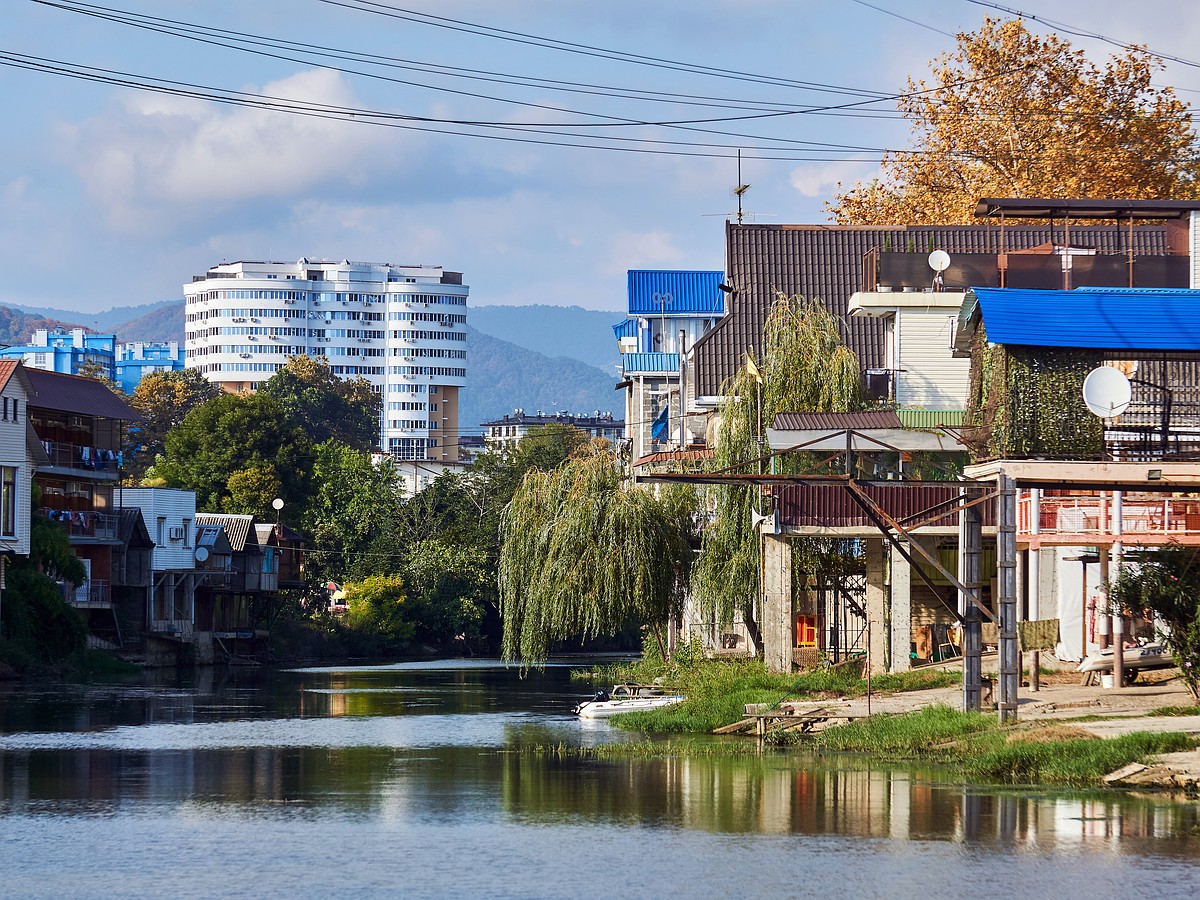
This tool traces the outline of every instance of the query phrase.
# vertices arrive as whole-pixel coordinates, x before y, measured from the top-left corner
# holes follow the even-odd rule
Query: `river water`
[[[639,740],[602,723],[582,724],[568,710],[587,690],[569,682],[566,665],[527,675],[491,662],[453,662],[285,671],[207,670],[183,676],[152,674],[132,685],[0,685],[0,896],[9,897],[444,897],[790,896],[920,898],[987,896],[1122,898],[1191,896],[1200,888],[1200,809],[1135,795],[971,788],[927,770],[769,753],[759,758],[593,759],[533,752],[534,747]]]

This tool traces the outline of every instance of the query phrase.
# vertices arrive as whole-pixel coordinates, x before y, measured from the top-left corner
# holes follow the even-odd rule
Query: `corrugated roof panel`
[[[911,429],[933,429],[941,426],[958,427],[962,425],[964,416],[964,410],[901,409],[897,409],[897,414],[904,427]]]
[[[248,543],[257,548],[257,534],[252,531],[253,517],[248,515],[196,513],[195,522],[197,526],[206,525],[223,527],[233,550],[237,552],[242,552]],[[251,534],[254,534],[254,541],[249,540]]]
[[[660,372],[677,373],[680,369],[679,355],[674,353],[649,352],[651,353],[628,353],[622,355],[625,373],[655,373]]]
[[[904,427],[901,420],[893,410],[868,410],[866,411],[837,413],[799,413],[791,412],[776,414],[774,425],[775,430],[796,431],[822,431],[888,429],[899,429]]]
[[[1126,350],[1200,350],[1200,291],[1122,290],[1057,291],[978,288],[974,292],[979,301],[988,340],[996,344]]]
[[[628,311],[630,315],[652,316],[703,315],[721,315],[724,311],[724,293],[717,287],[722,283],[723,273],[718,271],[628,270]]]
[[[622,322],[613,325],[612,328],[615,336],[618,340],[625,337],[637,337],[638,333],[638,325],[636,319],[627,319]]]

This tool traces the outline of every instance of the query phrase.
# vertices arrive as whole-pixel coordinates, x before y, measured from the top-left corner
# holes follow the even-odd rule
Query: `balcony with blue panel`
[[[678,353],[645,352],[623,353],[622,358],[624,369],[626,375],[651,375],[655,374],[676,375],[680,370],[680,358]]]

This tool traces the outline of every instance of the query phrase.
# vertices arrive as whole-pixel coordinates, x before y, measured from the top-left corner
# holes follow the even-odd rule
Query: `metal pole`
[[[983,613],[967,592],[960,588],[958,597],[959,613],[963,621],[963,707],[966,712],[979,712],[981,707],[982,683],[981,657],[982,651],[982,629]],[[963,587],[977,594],[981,583],[982,537],[982,516],[978,505],[970,505],[960,510],[959,539],[959,581]]]
[[[999,630],[999,696],[998,709],[1001,722],[1015,721],[1017,717],[1019,677],[1020,673],[1018,650],[1016,616],[1017,599],[1016,580],[1016,498],[1015,481],[1002,473],[998,476],[999,492],[997,503],[997,575],[998,597],[996,598]]]
[[[1118,689],[1124,687],[1124,675],[1123,642],[1124,636],[1123,609],[1113,609],[1112,629],[1114,650],[1113,663],[1114,687]],[[1123,500],[1122,491],[1113,491],[1112,516],[1113,514],[1112,531],[1115,538],[1112,548],[1113,558],[1118,576],[1121,570],[1123,555],[1123,544],[1121,538],[1123,534]]]
[[[1040,511],[1041,489],[1035,488],[1030,491],[1030,532],[1035,539],[1028,552],[1028,581],[1029,619],[1033,621],[1040,620],[1040,547],[1035,537],[1040,534]],[[1040,692],[1040,650],[1033,650],[1032,655],[1030,681],[1031,692]]]

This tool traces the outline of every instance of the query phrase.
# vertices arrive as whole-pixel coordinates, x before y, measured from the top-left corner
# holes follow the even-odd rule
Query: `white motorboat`
[[[1149,670],[1171,668],[1175,667],[1175,661],[1169,649],[1162,642],[1151,642],[1123,648],[1123,672],[1133,673],[1139,670]],[[1076,671],[1110,673],[1113,669],[1113,648],[1092,650],[1080,663]]]
[[[611,691],[598,691],[592,699],[581,702],[572,710],[578,717],[591,719],[607,717],[630,712],[653,709],[680,703],[687,698],[683,695],[670,692],[660,686],[628,683],[615,685]]]

